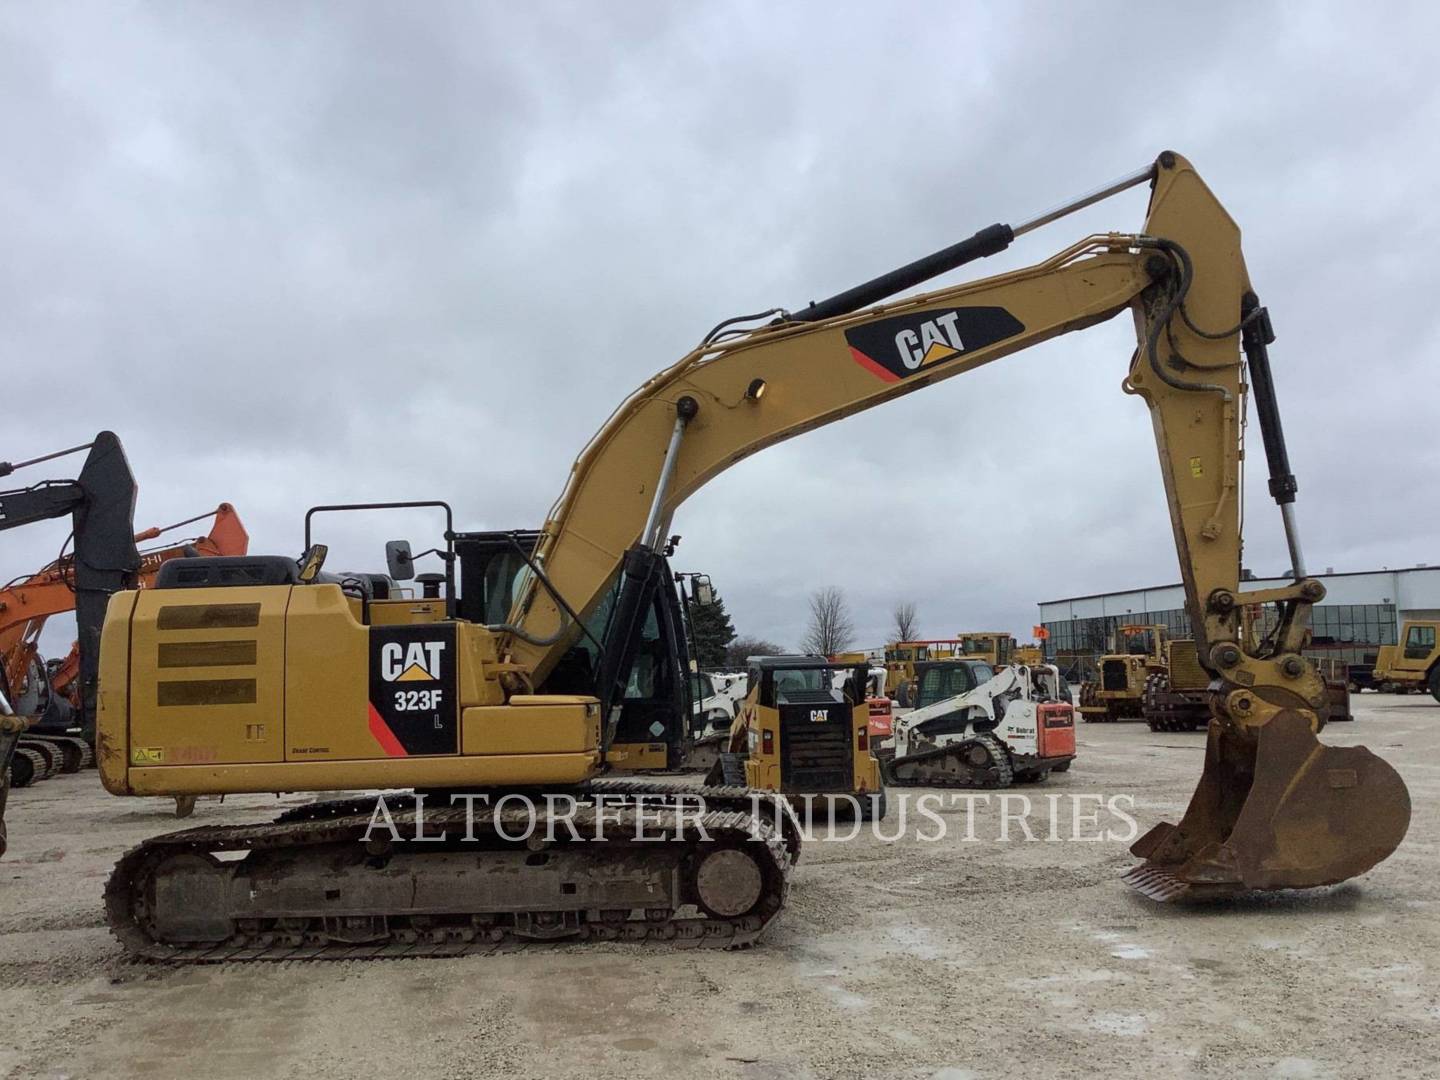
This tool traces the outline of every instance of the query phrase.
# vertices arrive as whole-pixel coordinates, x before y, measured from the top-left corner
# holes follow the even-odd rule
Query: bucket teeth
[[[1192,886],[1167,870],[1147,864],[1141,864],[1127,871],[1122,878],[1129,886],[1148,898],[1162,903],[1183,901],[1192,890]]]
[[[1192,903],[1212,900],[1247,891],[1242,881],[1218,879],[1211,880],[1195,879],[1198,872],[1192,865],[1190,881],[1174,870],[1146,862],[1134,867],[1122,875],[1122,881],[1143,895],[1159,903]]]

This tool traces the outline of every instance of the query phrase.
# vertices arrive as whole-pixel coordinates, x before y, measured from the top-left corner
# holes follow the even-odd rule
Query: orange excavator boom
[[[0,684],[9,691],[13,702],[18,699],[38,657],[38,639],[50,617],[75,610],[74,556],[62,556],[34,574],[15,580],[0,589]],[[167,526],[147,528],[135,534],[135,542],[142,543],[209,517],[213,519],[208,534],[140,552],[141,562],[135,587],[149,588],[160,566],[171,559],[188,556],[226,556],[247,554],[249,537],[237,512],[231,503],[222,503],[214,510]],[[51,690],[73,700],[78,695],[79,651],[77,642],[50,675]]]

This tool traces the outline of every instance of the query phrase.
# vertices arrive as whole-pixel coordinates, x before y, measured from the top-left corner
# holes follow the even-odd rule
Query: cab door
[[[1424,673],[1427,669],[1430,661],[1436,650],[1436,625],[1432,623],[1413,623],[1407,625],[1407,630],[1403,644],[1399,668],[1407,672]]]
[[[692,714],[689,682],[682,677],[682,660],[687,654],[676,611],[667,602],[667,591],[657,589],[645,621],[621,708],[620,717],[609,756],[612,765],[619,769],[670,769],[679,765],[686,725]]]

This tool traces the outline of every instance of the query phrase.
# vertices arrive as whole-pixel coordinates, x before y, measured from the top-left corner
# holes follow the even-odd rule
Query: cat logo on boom
[[[438,681],[441,676],[441,659],[446,646],[445,641],[413,641],[407,642],[389,641],[381,646],[379,656],[381,677],[385,682]]]
[[[896,382],[963,354],[971,353],[1023,332],[1024,326],[1005,309],[996,306],[917,311],[846,330],[846,340],[854,360],[886,382]]]
[[[895,343],[901,362],[911,370],[958,354],[964,350],[964,345],[956,326],[959,316],[958,312],[952,311],[920,323],[917,330],[906,327],[898,331],[895,337]]]

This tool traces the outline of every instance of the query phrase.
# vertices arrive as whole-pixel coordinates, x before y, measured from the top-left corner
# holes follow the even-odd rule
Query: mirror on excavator
[[[397,582],[412,580],[415,576],[414,559],[409,542],[405,540],[391,540],[386,543],[385,552],[388,575]]]

